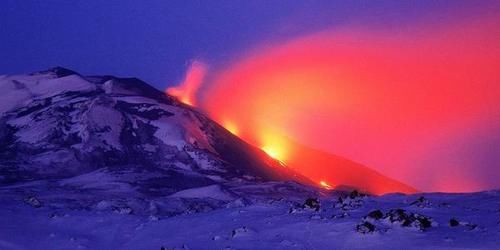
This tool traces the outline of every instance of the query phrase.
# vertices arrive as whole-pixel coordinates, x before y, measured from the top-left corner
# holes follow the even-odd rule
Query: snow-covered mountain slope
[[[26,75],[0,77],[1,100],[0,135],[0,184],[6,185],[31,180],[59,180],[99,171],[101,175],[116,177],[121,172],[134,172],[137,179],[129,180],[128,184],[145,193],[145,187],[162,189],[161,194],[166,195],[183,189],[212,184],[235,182],[277,180],[307,180],[280,165],[261,151],[243,142],[201,114],[137,79],[131,78],[127,79],[108,76],[85,77],[64,68],[55,68],[47,71]],[[126,174],[126,178],[130,178],[131,174]]]

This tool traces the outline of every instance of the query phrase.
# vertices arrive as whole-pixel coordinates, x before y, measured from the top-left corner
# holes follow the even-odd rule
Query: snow
[[[96,86],[77,75],[70,75],[65,77],[55,78],[50,74],[39,74],[37,75],[28,75],[30,76],[21,75],[7,76],[0,79],[0,87],[2,90],[0,94],[0,113],[2,113],[12,109],[23,105],[24,103],[32,98],[40,98],[54,96],[58,94],[70,91],[91,91],[96,89]]]
[[[91,139],[99,141],[98,143],[103,141],[117,149],[121,149],[122,145],[120,143],[120,137],[122,125],[122,117],[121,113],[114,109],[110,107],[102,105],[95,102],[91,104],[91,107],[86,114],[88,123],[86,133],[90,134],[88,135],[87,140],[91,138]]]
[[[104,190],[109,189],[114,191],[112,192],[121,192],[131,194],[134,192],[134,188],[133,188],[128,184],[124,182],[116,176],[110,174],[103,170],[98,170],[89,173],[66,179],[61,181],[60,184],[61,186],[66,188],[70,187],[77,188],[82,190],[89,189],[100,189]]]
[[[169,196],[172,197],[193,198],[210,198],[218,200],[229,200],[234,199],[234,196],[222,190],[220,186],[218,185],[212,185],[204,187],[182,190]]]
[[[268,202],[258,202],[242,207],[224,207],[211,211],[170,217],[137,215],[126,213],[112,212],[105,210],[111,204],[99,203],[100,209],[90,210],[60,210],[54,211],[46,207],[34,208],[17,201],[3,198],[0,210],[0,248],[5,249],[159,249],[163,246],[169,249],[185,247],[191,249],[281,249],[486,249],[496,249],[500,241],[500,228],[498,224],[500,197],[499,192],[491,193],[461,194],[422,194],[433,202],[433,208],[421,208],[409,205],[408,201],[416,200],[418,196],[391,195],[365,198],[363,207],[349,212],[349,217],[334,220],[331,216],[339,211],[331,206],[333,198],[323,198],[321,211],[305,210],[299,213],[289,213],[290,204],[282,201]],[[417,211],[435,219],[439,224],[426,231],[420,231],[391,224],[386,225],[389,230],[365,234],[361,234],[355,231],[355,226],[370,211],[376,208],[386,211],[395,207]],[[219,188],[212,186],[199,189],[194,189],[184,192],[184,196],[201,196],[212,193]],[[464,226],[450,227],[447,222],[452,217],[478,224],[477,229],[470,229]],[[449,207],[439,206],[444,202],[448,203]]]

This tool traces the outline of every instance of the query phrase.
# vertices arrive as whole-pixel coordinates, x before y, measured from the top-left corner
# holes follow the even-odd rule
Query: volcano
[[[373,193],[400,192],[414,192],[412,188],[347,159],[307,147],[290,139],[286,162],[279,160],[279,151],[263,150],[248,144],[191,106],[182,103],[138,79],[107,76],[84,76],[63,67],[26,75],[0,76],[0,157],[0,229],[0,249],[40,248],[45,249],[231,249],[238,248],[285,249],[294,248],[329,249],[361,244],[368,249],[407,248],[464,246],[471,248],[477,246],[478,238],[484,239],[483,248],[491,249],[498,245],[496,216],[500,193],[496,191],[472,194],[434,194],[369,196],[355,191],[348,193],[334,189],[356,189]],[[382,241],[375,241],[365,234],[376,234]],[[317,170],[317,166],[329,166],[330,170]],[[349,239],[347,243],[337,239]]]
[[[0,126],[0,167],[5,174],[0,183],[9,184],[33,180],[50,180],[68,178],[99,171],[129,171],[143,173],[133,185],[155,186],[159,179],[164,185],[157,188],[171,193],[212,183],[226,183],[252,181],[294,181],[307,185],[318,186],[321,175],[337,186],[346,186],[377,194],[391,192],[411,192],[415,190],[360,165],[337,156],[299,146],[293,149],[291,167],[283,167],[283,163],[269,156],[261,150],[246,143],[193,108],[135,78],[121,78],[110,76],[84,76],[65,68],[55,68],[27,75],[3,76],[0,83],[3,90]],[[329,166],[328,170],[316,171],[315,165]],[[314,180],[302,176],[313,176]]]

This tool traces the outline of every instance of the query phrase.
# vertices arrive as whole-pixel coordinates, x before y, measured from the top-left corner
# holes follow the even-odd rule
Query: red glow
[[[320,181],[320,185],[324,188],[329,190],[332,189],[331,185],[328,184],[328,183],[324,181]]]
[[[373,193],[401,192],[410,193],[416,190],[387,176],[429,191],[474,191],[485,187],[467,177],[465,165],[449,164],[449,160],[437,147],[441,143],[489,121],[491,117],[499,117],[500,95],[499,75],[500,63],[500,30],[498,18],[483,17],[446,23],[440,26],[421,24],[400,33],[378,33],[357,29],[321,33],[303,37],[281,44],[257,48],[215,75],[201,105],[211,117],[248,142],[262,149],[270,155],[324,187],[352,186]],[[335,155],[330,152],[367,164],[376,171]],[[436,158],[440,160],[423,165],[427,159]]]
[[[196,94],[198,90],[202,83],[207,71],[206,65],[198,61],[194,61],[190,66],[186,74],[184,81],[175,87],[167,88],[166,92],[171,95],[177,97],[180,101],[184,103],[192,106],[196,106]]]

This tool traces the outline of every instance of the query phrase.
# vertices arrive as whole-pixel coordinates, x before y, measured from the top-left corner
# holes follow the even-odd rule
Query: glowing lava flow
[[[332,189],[332,186],[328,184],[328,183],[324,181],[320,181],[320,185],[324,188],[328,190]]]

